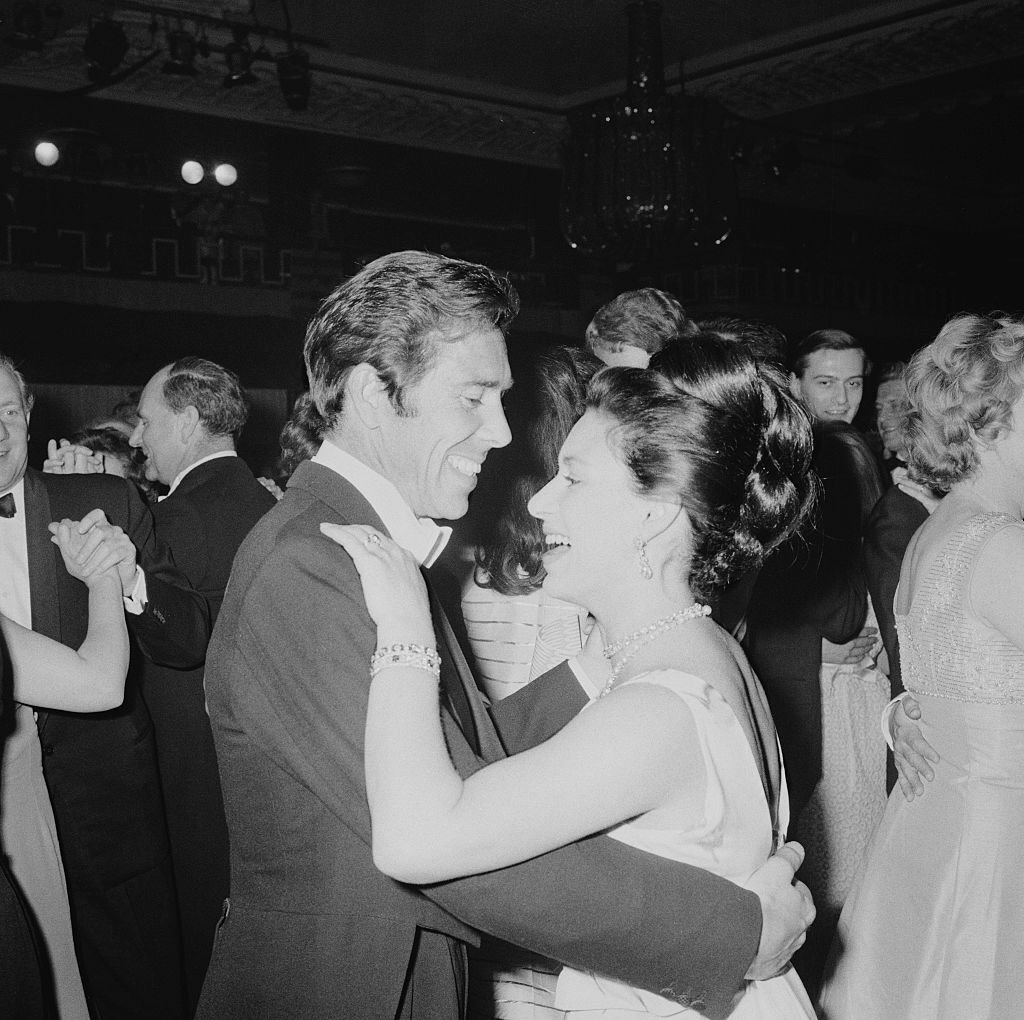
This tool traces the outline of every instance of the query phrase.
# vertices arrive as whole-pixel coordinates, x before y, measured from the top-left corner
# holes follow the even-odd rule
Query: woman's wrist
[[[435,682],[440,680],[440,657],[433,645],[408,642],[399,642],[384,646],[379,645],[371,657],[370,666],[370,676],[372,681],[382,671],[401,668],[415,670],[433,678]]]
[[[115,592],[120,596],[122,592],[122,586],[120,578],[116,568],[111,568],[100,573],[86,577],[83,581],[89,589],[103,592],[109,587],[110,591]]]

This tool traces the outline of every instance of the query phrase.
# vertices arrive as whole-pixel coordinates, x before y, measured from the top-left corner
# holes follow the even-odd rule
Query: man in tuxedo
[[[137,1020],[140,1016],[178,1020],[183,1015],[181,953],[176,921],[173,879],[158,779],[152,724],[142,699],[130,685],[121,708],[92,715],[53,711],[37,713],[44,772],[58,828],[80,969],[91,1008],[103,1019]],[[85,520],[116,547],[133,631],[148,655],[177,665],[191,665],[210,634],[204,599],[190,591],[156,544],[151,516],[131,484],[110,475],[45,475],[28,468],[28,429],[32,402],[24,381],[10,360],[0,353],[0,497],[10,495],[23,525],[2,532],[5,581],[29,608],[33,630],[77,648],[88,630],[87,588],[67,574],[47,527],[55,519]]]
[[[160,369],[147,383],[139,398],[138,421],[129,441],[145,455],[146,477],[170,487],[167,495],[152,508],[158,537],[192,587],[204,596],[211,622],[216,621],[236,551],[251,527],[275,502],[234,449],[248,416],[248,406],[237,375],[206,359],[188,356]],[[177,894],[185,968],[188,1014],[193,1014],[207,969],[217,922],[229,889],[228,838],[213,741],[205,706],[202,661],[184,671],[144,659],[139,682],[153,721],[160,777]]]
[[[207,660],[207,692],[231,839],[231,902],[222,924],[197,1015],[205,1020],[262,1016],[457,1019],[465,1008],[465,946],[479,929],[580,968],[599,970],[645,988],[700,1000],[708,1016],[724,1016],[746,973],[773,974],[788,956],[812,912],[804,890],[791,885],[793,859],[775,859],[758,872],[759,897],[705,872],[644,854],[600,835],[510,868],[419,889],[394,882],[373,867],[363,765],[363,730],[375,633],[353,565],[319,532],[321,522],[371,524],[404,545],[427,568],[435,561],[448,535],[431,520],[462,517],[487,452],[510,442],[500,398],[511,382],[503,337],[519,307],[515,290],[485,267],[423,253],[405,252],[380,258],[335,290],[309,324],[305,349],[311,392],[326,424],[323,444],[313,460],[299,466],[282,501],[257,524],[239,551]],[[500,740],[437,598],[432,601],[441,661],[445,728],[453,759],[464,774],[542,738],[567,720],[587,700],[568,667],[530,686],[518,694]]]
[[[841,330],[819,330],[805,338],[795,349],[790,375],[791,392],[806,406],[814,426],[814,469],[823,483],[814,527],[774,551],[764,564],[750,599],[744,645],[766,692],[778,730],[786,766],[794,831],[799,835],[799,818],[822,774],[820,673],[824,653],[837,657],[828,661],[857,661],[871,645],[868,637],[856,642],[867,614],[867,588],[861,565],[861,543],[863,520],[861,481],[850,447],[865,445],[851,424],[860,406],[867,364],[864,350],[855,338]],[[849,648],[835,648],[853,641]]]

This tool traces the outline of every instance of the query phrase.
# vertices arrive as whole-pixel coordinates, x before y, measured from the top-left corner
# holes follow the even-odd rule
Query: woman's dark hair
[[[83,428],[69,438],[70,443],[85,446],[94,454],[102,454],[116,458],[123,463],[125,470],[125,477],[134,483],[148,502],[155,502],[161,489],[157,485],[146,478],[144,459],[139,451],[130,446],[128,437],[122,429],[117,427],[100,425]]]
[[[274,477],[282,483],[287,481],[302,462],[311,459],[320,447],[325,424],[310,394],[307,390],[295,400],[291,413],[280,433],[280,453],[274,468]]]
[[[476,583],[510,596],[524,595],[540,587],[546,573],[542,564],[543,542],[542,524],[527,510],[528,501],[557,473],[559,448],[585,409],[587,381],[604,366],[597,358],[581,348],[564,346],[549,349],[538,354],[522,373],[517,372],[517,382],[509,397],[508,416],[515,438],[502,472],[503,490],[495,504],[501,507],[490,530],[476,550]]]
[[[846,427],[832,427],[830,423],[823,427],[828,429],[832,456],[837,456],[836,471],[846,476],[855,475],[859,518],[858,534],[862,534],[872,510],[885,491],[885,482],[877,458],[865,438],[858,430]],[[818,463],[818,469],[825,478],[828,474],[829,467]]]
[[[605,370],[591,381],[586,405],[614,420],[608,438],[630,472],[639,493],[682,505],[695,536],[689,579],[694,594],[707,600],[737,577],[760,564],[768,552],[792,534],[804,520],[814,500],[815,484],[810,470],[813,446],[811,427],[805,412],[789,393],[783,373],[774,366],[759,363],[738,344],[702,334],[661,353],[647,370],[619,368]]]

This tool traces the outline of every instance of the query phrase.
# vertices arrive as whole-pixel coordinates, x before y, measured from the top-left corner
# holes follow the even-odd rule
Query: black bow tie
[[[16,514],[16,506],[14,497],[10,492],[0,497],[0,517],[5,518],[13,518]]]

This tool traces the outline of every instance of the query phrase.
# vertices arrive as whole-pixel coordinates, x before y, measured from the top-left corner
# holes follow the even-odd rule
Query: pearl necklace
[[[603,656],[610,661],[616,655],[622,656],[612,668],[607,682],[598,697],[604,697],[609,693],[621,675],[628,661],[632,659],[641,648],[650,643],[663,633],[690,620],[708,616],[711,612],[710,606],[696,602],[686,608],[679,610],[629,634],[617,641],[603,647],[602,652]]]

